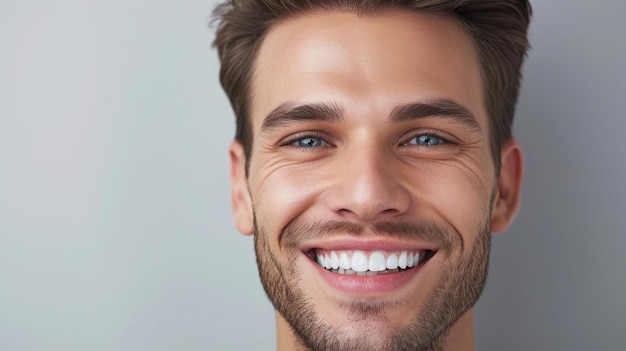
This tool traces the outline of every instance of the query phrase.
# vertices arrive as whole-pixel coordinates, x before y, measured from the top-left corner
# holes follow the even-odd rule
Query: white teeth
[[[374,251],[371,255],[369,259],[368,267],[370,271],[377,272],[386,270],[386,265],[385,258],[383,253],[379,251]]]
[[[398,261],[398,267],[402,269],[405,269],[407,266],[407,253],[408,252],[404,251],[400,254]]]
[[[356,250],[353,254],[351,260],[351,269],[357,272],[363,272],[367,271],[368,267],[368,260],[364,252]]]
[[[343,252],[340,256],[340,260],[339,265],[340,263],[340,268],[346,270],[351,269],[350,257],[349,257],[347,253]]]
[[[331,265],[332,269],[338,269],[339,267],[339,257],[338,257],[336,252],[332,251],[330,256],[331,260]]]
[[[392,271],[399,269],[406,269],[418,266],[420,262],[420,252],[404,251],[393,253],[387,253],[384,251],[378,250],[370,252],[368,257],[368,253],[360,250],[353,251],[347,250],[345,251],[328,251],[316,254],[316,260],[318,264],[326,269],[342,274],[375,275],[379,272]]]
[[[386,265],[387,265],[387,269],[397,269],[398,267],[398,258],[396,254],[394,253],[388,257]]]

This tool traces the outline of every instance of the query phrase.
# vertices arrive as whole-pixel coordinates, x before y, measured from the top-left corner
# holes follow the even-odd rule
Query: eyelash
[[[321,132],[313,131],[308,131],[306,132],[301,132],[290,136],[283,140],[280,144],[280,146],[294,147],[301,149],[312,149],[322,147],[328,147],[334,145],[328,141],[329,137]],[[299,141],[309,138],[319,139],[323,144],[319,146],[307,147],[302,146],[294,145],[293,144]]]
[[[420,147],[435,148],[448,147],[456,144],[456,142],[452,141],[449,137],[445,136],[441,132],[434,130],[417,130],[410,133],[408,137],[403,138],[405,141],[401,143],[401,146],[407,146]],[[302,149],[313,149],[323,147],[332,147],[334,144],[328,141],[329,137],[324,133],[316,131],[308,131],[295,134],[288,137],[281,142],[278,146],[284,146]],[[412,141],[422,136],[427,136],[439,139],[441,142],[434,145],[425,145],[416,143],[414,144],[408,144]],[[299,141],[308,138],[319,139],[323,145],[306,147],[304,146],[292,145]]]
[[[406,146],[413,145],[418,147],[422,147],[435,148],[444,147],[456,144],[456,143],[452,141],[449,137],[445,136],[441,132],[434,130],[418,130],[420,131],[415,131],[410,134],[408,138],[404,139],[405,141],[400,145]],[[412,144],[408,143],[420,137],[425,136],[437,138],[441,141],[439,144],[434,145]]]

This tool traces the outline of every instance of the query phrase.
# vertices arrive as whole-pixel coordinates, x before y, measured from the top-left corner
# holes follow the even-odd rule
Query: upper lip
[[[399,240],[395,238],[389,238],[378,235],[374,237],[339,237],[307,242],[301,248],[304,253],[314,249],[335,250],[352,250],[373,251],[377,250],[392,251],[423,250],[438,251],[438,246],[432,243],[417,241]]]

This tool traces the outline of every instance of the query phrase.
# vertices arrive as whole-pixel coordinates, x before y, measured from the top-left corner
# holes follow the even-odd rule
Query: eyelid
[[[289,146],[299,140],[306,138],[317,138],[321,140],[326,144],[325,147],[334,146],[334,145],[331,141],[332,138],[327,134],[323,132],[312,130],[314,131],[304,131],[295,133],[288,136],[280,140],[278,144],[280,146]]]
[[[438,146],[442,146],[450,144],[453,145],[459,144],[459,140],[452,136],[439,130],[426,128],[415,129],[410,131],[406,133],[400,138],[401,142],[400,145],[406,145],[412,140],[417,137],[421,135],[431,135],[437,137],[443,141],[443,145]]]

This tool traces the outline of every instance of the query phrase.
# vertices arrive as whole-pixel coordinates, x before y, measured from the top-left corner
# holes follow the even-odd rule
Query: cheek
[[[282,165],[266,171],[258,177],[259,181],[251,185],[253,199],[257,220],[263,221],[263,225],[272,236],[277,237],[291,222],[302,214],[311,211],[324,188],[328,187],[328,175],[313,169],[305,169],[292,165]]]
[[[476,230],[483,227],[485,222],[489,220],[489,214],[491,191],[491,187],[488,180],[464,166],[447,164],[432,168],[422,174],[419,188],[416,192],[418,212],[420,207],[426,207],[438,217],[450,224],[460,233],[463,241],[472,240]]]
[[[411,197],[412,205],[404,220],[429,219],[446,221],[460,233],[463,241],[473,241],[477,230],[484,227],[485,222],[489,219],[490,200],[493,178],[487,176],[488,167],[478,167],[478,163],[460,162],[449,162],[435,163],[429,162],[428,164],[416,165],[403,164],[393,172],[397,178],[387,180],[406,188]],[[300,218],[310,221],[327,219],[334,214],[324,201],[324,194],[346,179],[339,179],[337,170],[340,166],[333,163],[314,163],[305,165],[289,163],[282,160],[274,163],[268,162],[269,166],[257,172],[250,186],[257,219],[266,231],[272,246],[278,246],[279,235],[293,220]]]

